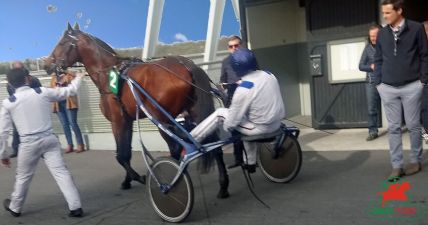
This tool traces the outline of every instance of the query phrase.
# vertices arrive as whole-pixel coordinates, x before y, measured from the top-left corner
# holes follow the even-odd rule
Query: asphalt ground
[[[304,151],[302,169],[295,180],[287,184],[277,184],[270,182],[258,171],[253,176],[256,194],[271,208],[266,208],[251,195],[240,169],[229,170],[230,180],[229,191],[231,195],[228,199],[217,199],[218,183],[216,169],[207,174],[199,174],[194,163],[189,168],[195,192],[195,198],[193,210],[183,224],[229,224],[233,225],[254,224],[274,224],[301,225],[324,224],[328,225],[369,224],[428,224],[427,208],[428,190],[428,170],[423,170],[417,174],[401,180],[410,184],[410,189],[406,192],[409,199],[402,203],[407,203],[408,208],[415,209],[416,213],[403,213],[386,216],[382,214],[374,214],[372,209],[382,207],[379,193],[386,190],[385,181],[390,171],[388,151],[348,151],[344,149],[340,151]],[[65,155],[66,161],[81,194],[85,216],[81,218],[69,218],[65,201],[54,180],[41,160],[32,183],[21,217],[15,218],[3,209],[0,213],[0,224],[57,225],[73,224],[92,225],[119,225],[166,224],[155,213],[149,202],[145,186],[134,182],[131,190],[120,190],[119,186],[124,177],[124,171],[116,161],[114,151],[88,151],[81,154],[73,154]],[[13,168],[0,168],[0,198],[8,198],[13,188],[16,161],[12,160]],[[135,151],[132,162],[135,169],[141,173],[146,172],[141,153]],[[387,206],[396,210],[400,207],[400,201],[388,203]],[[230,164],[234,157],[228,152],[225,156],[226,162]],[[423,167],[428,169],[428,162],[424,160]],[[167,155],[163,152],[157,152],[156,156]]]

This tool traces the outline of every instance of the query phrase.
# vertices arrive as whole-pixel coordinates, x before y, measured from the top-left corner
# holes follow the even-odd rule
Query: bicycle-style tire
[[[192,181],[186,170],[179,179],[167,193],[163,193],[149,172],[147,174],[147,190],[150,201],[154,210],[163,220],[176,223],[183,221],[190,213],[192,209],[194,201],[194,191]],[[152,168],[153,172],[160,183],[168,184],[172,182],[179,168],[177,161],[169,157],[159,157],[152,164]]]
[[[269,180],[273,182],[280,183],[287,183],[293,180],[298,174],[300,170],[302,162],[302,153],[300,145],[297,140],[295,136],[288,135],[282,145],[279,153],[278,157],[274,158],[274,145],[268,142],[264,143],[260,143],[260,148],[258,154],[258,161],[260,169],[263,175]]]

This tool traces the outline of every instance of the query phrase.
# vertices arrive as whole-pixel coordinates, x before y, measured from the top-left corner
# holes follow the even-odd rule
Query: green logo
[[[119,80],[119,75],[115,69],[111,69],[109,72],[109,87],[112,92],[117,95],[118,94]]]
[[[408,181],[400,182],[398,180],[394,182],[386,182],[382,184],[382,191],[377,193],[377,200],[369,207],[368,212],[369,217],[373,219],[380,220],[411,221],[423,219],[426,215],[427,209],[423,202],[424,201],[418,201],[412,200],[412,197],[410,193],[411,186]]]

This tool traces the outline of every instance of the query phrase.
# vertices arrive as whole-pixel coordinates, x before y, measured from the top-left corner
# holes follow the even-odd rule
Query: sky
[[[33,59],[49,55],[67,27],[67,21],[73,25],[76,21],[82,30],[97,37],[116,48],[143,47],[148,9],[149,0],[0,0],[1,11],[0,16],[0,62],[16,60]],[[205,40],[209,13],[210,0],[165,0],[164,8],[159,37],[159,42],[168,43],[196,40]],[[226,0],[226,4],[222,24],[221,35],[227,36],[239,34],[239,26],[230,0]]]

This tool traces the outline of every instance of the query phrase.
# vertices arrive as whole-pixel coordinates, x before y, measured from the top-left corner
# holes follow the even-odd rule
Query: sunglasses
[[[228,48],[230,49],[234,48],[238,48],[240,45],[241,44],[237,44],[233,45],[229,45]]]

